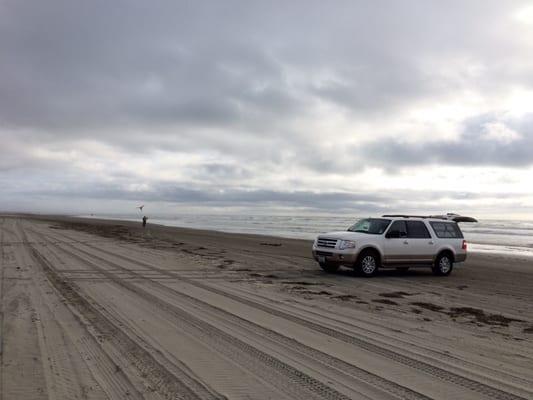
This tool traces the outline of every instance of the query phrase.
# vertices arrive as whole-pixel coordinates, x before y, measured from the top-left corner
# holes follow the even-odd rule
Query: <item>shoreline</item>
[[[525,260],[533,261],[533,243],[529,246],[524,246],[509,244],[498,244],[488,241],[474,241],[468,238],[468,233],[464,233],[469,246],[469,254],[479,254],[514,257]],[[294,240],[311,242],[315,239],[313,236],[321,233],[311,234],[309,238],[303,237],[292,236],[288,233],[285,235],[281,234],[277,235],[258,231],[241,231],[237,229],[222,229],[208,229],[200,227],[183,226],[161,223],[161,220],[154,218],[155,223],[148,220],[148,228],[156,226],[167,228],[174,228],[180,230],[187,230],[203,232],[215,232],[219,234],[241,235],[242,237],[255,236],[261,238]],[[46,219],[73,220],[107,224],[112,223],[123,223],[129,226],[135,226],[140,223],[140,216],[138,221],[132,218],[130,219],[114,218],[110,217],[106,218],[82,216],[35,214],[11,214],[30,217],[38,219],[42,218]]]
[[[320,271],[311,253],[311,240],[280,237],[276,236],[229,232],[154,224],[148,224],[146,228],[142,228],[141,222],[105,219],[76,217],[57,215],[44,215],[22,214],[12,218],[22,218],[49,223],[53,227],[92,234],[115,240],[142,244],[148,246],[163,247],[167,246],[171,248],[177,244],[188,246],[192,248],[211,248],[222,249],[226,252],[234,252],[248,259],[250,254],[262,257],[293,257],[297,260],[305,260],[306,266]],[[505,275],[508,270],[514,273],[525,273],[526,283],[530,277],[533,288],[533,267],[531,258],[506,253],[476,252],[470,250],[466,262],[457,264],[455,273],[459,272],[473,274],[468,278],[477,279],[479,269],[495,272],[502,275],[494,279],[495,284],[500,280],[509,281],[509,277]],[[430,274],[429,268],[412,268],[413,273],[420,274]]]
[[[151,237],[156,240],[172,243],[177,239],[193,246],[225,246],[231,250],[260,251],[264,253],[267,248],[277,255],[292,256],[307,259],[314,263],[311,252],[312,240],[248,233],[227,232],[214,230],[172,226],[150,223],[143,230],[141,222],[109,219],[77,217],[61,215],[46,215],[20,214],[18,217],[63,224],[69,228],[120,240],[144,240]],[[504,262],[510,268],[533,273],[533,261],[529,255],[523,256],[510,252],[474,251],[470,249],[468,253],[467,262],[456,265],[456,269],[463,269],[471,264],[487,266],[496,266]],[[425,268],[414,268],[414,270],[425,270]]]

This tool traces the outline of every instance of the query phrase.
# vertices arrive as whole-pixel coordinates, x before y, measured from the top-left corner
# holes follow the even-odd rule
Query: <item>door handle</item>
[[[434,241],[429,241],[428,244],[433,245],[434,243]]]
[[[403,243],[403,244],[407,245],[408,243],[408,242],[406,239]]]

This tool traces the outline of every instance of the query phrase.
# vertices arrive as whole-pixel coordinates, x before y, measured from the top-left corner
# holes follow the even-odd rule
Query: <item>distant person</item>
[[[142,224],[143,228],[145,228],[147,221],[148,218],[145,216],[143,216],[142,220]]]

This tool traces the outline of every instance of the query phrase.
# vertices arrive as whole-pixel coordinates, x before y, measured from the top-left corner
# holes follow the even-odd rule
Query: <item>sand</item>
[[[386,271],[371,279],[358,278],[348,269],[332,275],[324,273],[311,258],[309,241],[155,226],[150,224],[143,230],[140,224],[60,217],[0,216],[0,248],[1,348],[0,399],[9,399],[429,399],[533,399],[533,259],[473,254],[448,277],[434,277],[429,270]]]

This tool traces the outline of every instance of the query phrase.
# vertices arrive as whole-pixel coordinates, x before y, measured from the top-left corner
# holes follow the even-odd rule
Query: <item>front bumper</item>
[[[331,264],[336,264],[340,265],[353,266],[357,260],[358,252],[354,252],[342,251],[335,249],[324,249],[313,247],[312,252],[313,258],[318,262],[320,262],[320,257],[324,257],[324,262]]]

